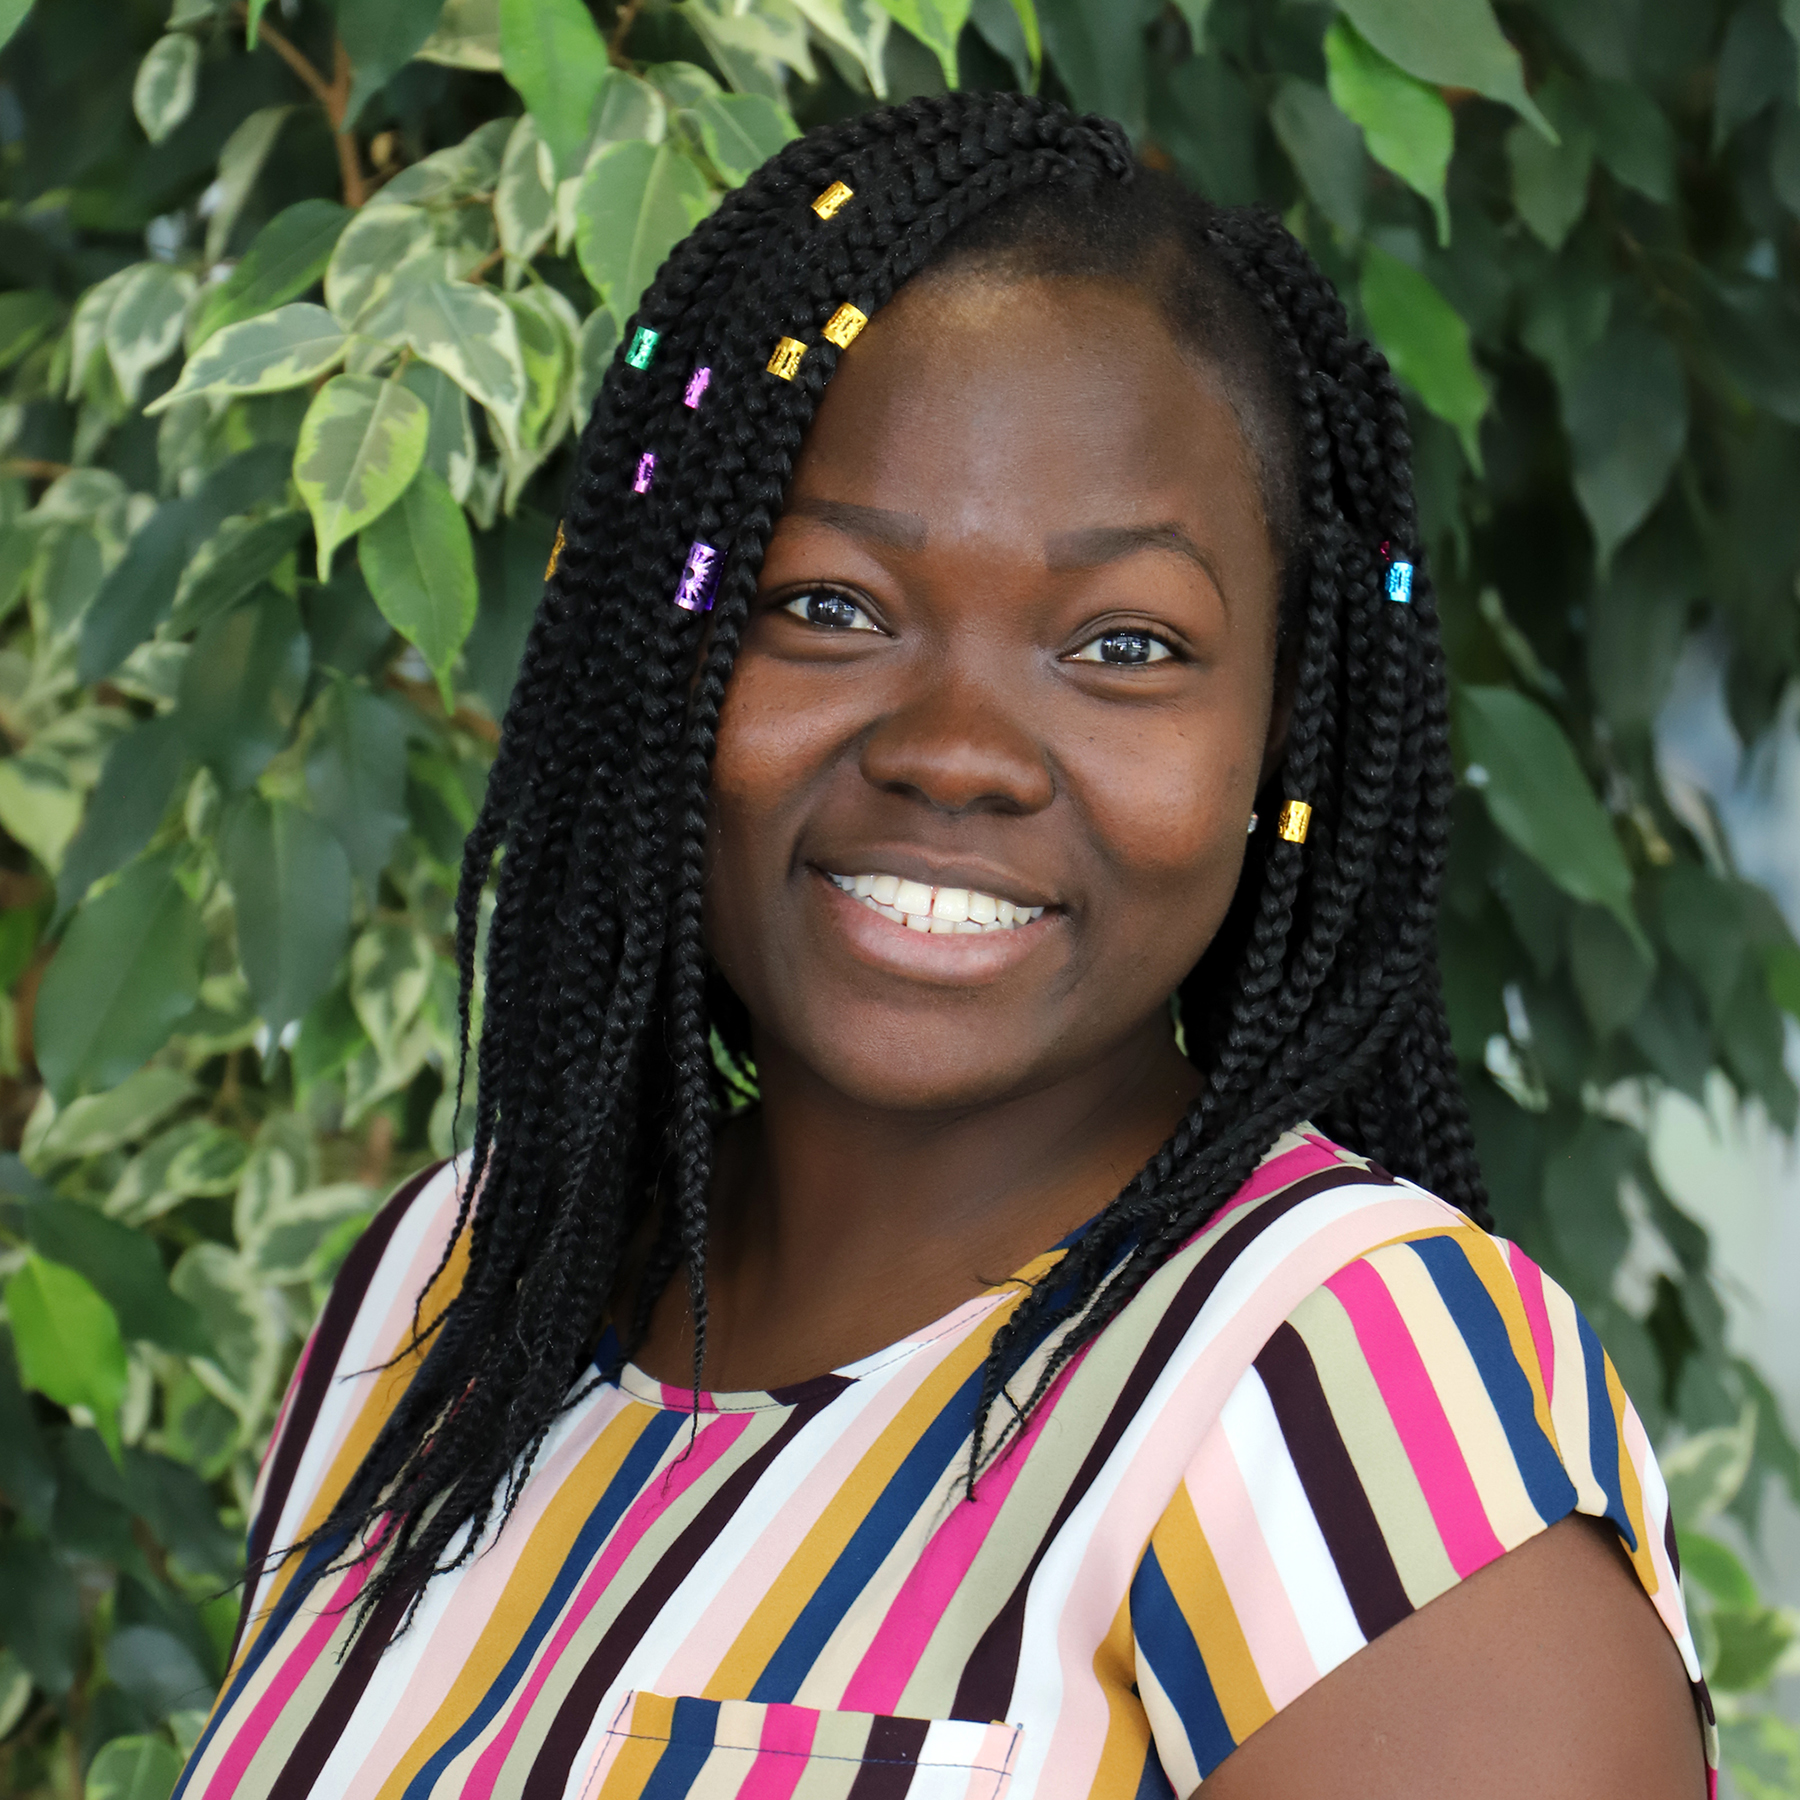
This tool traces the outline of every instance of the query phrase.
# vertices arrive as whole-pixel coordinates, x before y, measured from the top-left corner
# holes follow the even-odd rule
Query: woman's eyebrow
[[[927,536],[926,522],[916,514],[820,498],[803,496],[789,500],[785,514],[813,519],[843,533],[906,551],[917,551],[924,548]]]
[[[1137,526],[1097,526],[1054,534],[1045,540],[1045,566],[1054,571],[1094,568],[1146,549],[1168,550],[1189,558],[1217,581],[1217,573],[1208,557],[1181,526],[1173,522]]]

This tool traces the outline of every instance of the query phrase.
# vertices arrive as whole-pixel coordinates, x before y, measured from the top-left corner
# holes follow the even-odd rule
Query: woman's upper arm
[[[1432,1800],[1448,1794],[1467,1800],[1702,1800],[1708,1790],[1700,1723],[1679,1652],[1606,1524],[1574,1515],[1477,1572],[1395,1626],[1300,1695],[1226,1758],[1204,1784],[1206,1800]]]

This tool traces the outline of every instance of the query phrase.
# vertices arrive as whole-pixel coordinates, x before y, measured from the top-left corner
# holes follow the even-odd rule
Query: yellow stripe
[[[1647,1594],[1653,1598],[1660,1592],[1661,1581],[1653,1558],[1642,1485],[1626,1446],[1623,1420],[1629,1402],[1609,1357],[1602,1351],[1605,1382],[1613,1416],[1618,1452],[1618,1475],[1625,1512],[1633,1527],[1638,1548],[1627,1551]]]
[[[1490,1295],[1504,1323],[1514,1358],[1529,1380],[1534,1402],[1534,1417],[1552,1448],[1558,1448],[1543,1371],[1522,1298],[1505,1255],[1497,1241],[1476,1230],[1458,1230],[1449,1234],[1463,1252]]]
[[[1142,1704],[1132,1695],[1136,1677],[1128,1592],[1121,1600],[1109,1631],[1095,1651],[1093,1661],[1095,1677],[1107,1701],[1109,1720],[1091,1792],[1098,1795],[1134,1794],[1142,1772],[1151,1736],[1149,1721]]]
[[[972,1372],[984,1362],[994,1334],[1023,1297],[1023,1290],[996,1309],[951,1351],[905,1403],[852,1470],[781,1571],[771,1579],[766,1592],[704,1688],[705,1698],[729,1698],[749,1692],[865,1517],[876,1506],[905,1458]]]
[[[615,1416],[565,1479],[530,1537],[450,1691],[379,1790],[378,1800],[401,1794],[419,1770],[472,1715],[525,1635],[543,1600],[561,1572],[598,1496],[605,1492],[656,1412],[638,1404]],[[478,1754],[480,1741],[468,1748]]]
[[[635,1800],[643,1791],[667,1747],[672,1728],[675,1699],[644,1692],[637,1693],[625,1730],[629,1733],[598,1796],[598,1800]]]
[[[1198,1646],[1231,1735],[1240,1744],[1275,1714],[1209,1543],[1195,1513],[1186,1484],[1180,1485],[1151,1538],[1152,1547]]]

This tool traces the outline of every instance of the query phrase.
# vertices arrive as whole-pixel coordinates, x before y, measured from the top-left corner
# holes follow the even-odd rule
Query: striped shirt
[[[1174,1255],[1063,1372],[1024,1433],[964,1500],[961,1488],[984,1359],[997,1329],[1064,1246],[888,1350],[782,1391],[692,1396],[627,1365],[559,1419],[507,1522],[468,1563],[431,1583],[408,1630],[387,1603],[350,1642],[365,1571],[316,1554],[280,1564],[249,1592],[232,1669],[177,1799],[536,1800],[1135,1800],[1188,1794],[1259,1726],[1398,1620],[1572,1511],[1610,1520],[1689,1669],[1715,1764],[1715,1736],[1682,1603],[1666,1491],[1643,1429],[1589,1323],[1528,1258],[1432,1196],[1303,1129],[1280,1138],[1234,1201]],[[410,1374],[399,1350],[455,1215],[455,1170],[446,1166],[401,1190],[350,1256],[293,1381],[257,1490],[251,1552],[294,1542],[324,1518]],[[461,1279],[453,1260],[428,1311]],[[1049,1345],[1013,1384],[1028,1391]]]

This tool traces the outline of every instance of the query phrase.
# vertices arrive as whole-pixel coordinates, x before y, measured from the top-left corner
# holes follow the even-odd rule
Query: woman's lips
[[[830,927],[841,933],[855,959],[883,971],[937,984],[963,986],[995,979],[1044,947],[1065,917],[1059,909],[1015,909],[1011,924],[937,918],[938,930],[900,922],[888,915],[899,908],[845,891],[836,878],[816,868],[809,871]],[[969,890],[938,889],[951,896],[947,910],[957,911],[957,898]],[[1023,911],[1037,912],[1035,917],[1020,919]],[[896,896],[917,901],[917,893]]]

